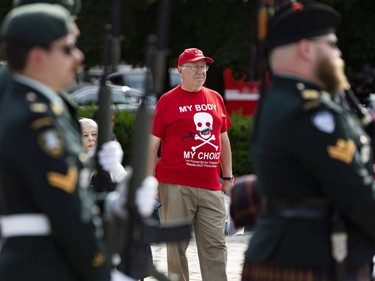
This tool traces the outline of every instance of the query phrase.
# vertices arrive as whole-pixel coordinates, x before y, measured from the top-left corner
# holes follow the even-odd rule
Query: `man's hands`
[[[221,188],[224,193],[229,196],[230,196],[231,192],[231,190],[233,187],[233,183],[232,181],[224,180],[223,179]]]

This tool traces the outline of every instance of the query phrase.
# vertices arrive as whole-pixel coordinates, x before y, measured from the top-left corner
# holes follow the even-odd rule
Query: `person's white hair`
[[[98,125],[96,121],[92,119],[83,117],[80,119],[79,120],[79,121],[81,125],[81,127],[85,125],[93,125],[97,127],[98,127]]]

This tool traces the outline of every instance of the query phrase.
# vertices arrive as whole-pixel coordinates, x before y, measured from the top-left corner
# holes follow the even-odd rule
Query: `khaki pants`
[[[227,256],[224,231],[225,214],[224,195],[222,191],[214,191],[178,185],[163,183],[159,183],[159,198],[162,205],[159,209],[160,220],[163,225],[183,220],[187,220],[192,222],[194,232],[196,240],[198,254],[202,278],[202,281],[227,281],[226,268],[226,262]],[[178,243],[168,243],[167,247],[168,269],[169,277],[178,276],[179,281],[189,281],[189,271],[186,253],[189,241]]]

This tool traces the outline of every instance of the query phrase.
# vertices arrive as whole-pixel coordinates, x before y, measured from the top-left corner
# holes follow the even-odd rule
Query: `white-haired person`
[[[115,190],[116,184],[122,181],[125,177],[127,173],[125,169],[119,161],[118,165],[114,165],[108,173],[106,172],[103,173],[103,178],[100,179],[94,174],[91,181],[93,187],[96,192],[106,192]],[[95,120],[88,118],[82,118],[79,120],[81,127],[82,142],[85,152],[89,154],[89,155],[93,155],[97,146],[98,132],[98,125]]]

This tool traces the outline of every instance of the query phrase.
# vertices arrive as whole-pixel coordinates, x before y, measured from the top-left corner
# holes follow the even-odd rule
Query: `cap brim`
[[[185,61],[182,63],[181,64],[181,65],[185,63],[191,62],[195,62],[201,60],[206,60],[204,61],[208,63],[212,63],[215,61],[212,58],[208,57],[198,57],[194,58],[190,60]]]

